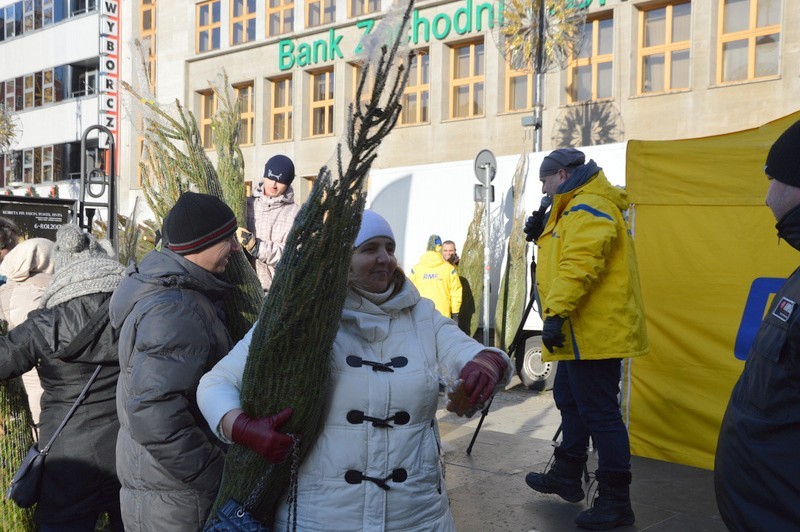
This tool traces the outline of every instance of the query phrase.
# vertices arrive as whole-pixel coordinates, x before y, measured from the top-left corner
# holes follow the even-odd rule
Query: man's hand
[[[245,250],[250,254],[253,255],[253,252],[256,246],[257,240],[253,234],[253,233],[242,227],[238,227],[236,231],[236,237],[241,247]]]
[[[234,422],[231,435],[234,442],[244,445],[262,456],[272,463],[279,463],[285,459],[292,447],[294,440],[288,435],[277,430],[291,417],[293,412],[292,408],[287,408],[277,414],[268,417],[252,418],[243,413],[238,416]]]
[[[542,343],[549,351],[553,352],[556,347],[564,347],[565,337],[562,328],[566,318],[559,316],[549,316],[544,321],[542,333]]]

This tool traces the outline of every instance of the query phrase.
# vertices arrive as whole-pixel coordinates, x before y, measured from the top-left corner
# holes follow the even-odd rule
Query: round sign
[[[475,174],[477,179],[480,183],[484,183],[486,179],[486,171],[489,170],[488,174],[490,183],[494,179],[497,165],[495,157],[491,151],[487,149],[484,149],[479,152],[475,159],[474,168]]]

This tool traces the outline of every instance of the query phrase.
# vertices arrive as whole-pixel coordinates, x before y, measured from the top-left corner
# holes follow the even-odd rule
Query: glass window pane
[[[664,54],[653,54],[644,58],[644,77],[643,81],[642,92],[664,91]]]
[[[201,32],[199,35],[199,49],[201,52],[208,51],[209,49],[209,39],[208,32]]]
[[[243,28],[241,23],[238,22],[233,24],[232,32],[233,34],[233,43],[238,44],[243,42]]]
[[[454,77],[457,79],[464,78],[469,76],[469,47],[461,47],[455,49],[455,62]]]
[[[255,18],[252,18],[247,21],[247,27],[246,38],[247,42],[255,40],[255,22],[256,24]]]
[[[484,83],[475,83],[473,93],[473,116],[479,116],[483,115],[484,89]]]
[[[672,13],[673,15],[672,42],[678,42],[690,40],[691,22],[691,3],[687,3],[675,5],[674,4]]]
[[[293,9],[287,9],[283,11],[283,32],[291,32],[293,29],[293,25],[294,13]]]
[[[429,83],[430,58],[429,54],[425,53],[417,57],[419,57],[420,68],[422,69],[422,77],[421,81],[424,85]]]
[[[287,113],[286,118],[287,123],[286,128],[286,137],[284,138],[288,139],[292,138],[293,132],[293,128],[292,113],[291,111]]]
[[[747,79],[747,40],[738,40],[723,44],[722,61],[723,81],[727,82]]]
[[[280,13],[271,13],[269,17],[269,35],[278,35],[280,32]]]
[[[469,110],[469,88],[466,86],[461,86],[454,89],[454,117],[464,117],[468,116]]]
[[[220,29],[215,27],[212,31],[212,35],[211,44],[214,50],[219,49],[220,45]]]
[[[281,114],[273,116],[273,134],[272,138],[275,140],[282,140],[286,138],[285,132],[286,126],[285,119],[285,115]]]
[[[781,15],[781,0],[758,0],[757,13],[757,27],[761,27],[779,24]]]
[[[309,26],[315,26],[320,25],[320,6],[318,2],[316,3],[312,3],[307,6],[308,10],[308,16]]]
[[[780,34],[775,34],[756,38],[755,77],[778,75],[779,53],[779,44]]]
[[[421,122],[429,122],[429,91],[424,91],[421,96],[421,117],[420,115]]]
[[[474,60],[474,67],[473,76],[480,76],[484,74],[484,45],[481,43],[474,46],[475,59]]]
[[[207,26],[209,23],[209,5],[200,5],[199,8],[199,26]]]
[[[607,19],[599,20],[598,39],[598,55],[610,54],[613,53],[613,19]]]
[[[584,27],[578,58],[587,58],[592,56],[593,46],[593,23],[587,22]]]
[[[690,61],[690,55],[688,50],[683,50],[681,51],[672,52],[671,57],[671,70],[670,89],[689,89]]]
[[[412,56],[408,71],[409,72],[407,84],[407,87],[412,87],[418,85],[418,79],[417,81],[418,73],[417,73],[419,62],[419,54]]]
[[[745,30],[749,27],[749,8],[750,0],[725,0],[723,15],[723,32],[727,33]]]
[[[509,110],[521,110],[527,107],[528,76],[522,75],[524,76],[517,76],[510,79]]]
[[[666,7],[662,8],[656,9],[645,12],[644,17],[644,46],[647,47],[655,45],[661,45],[665,44],[666,28]]]
[[[597,99],[606,98],[612,98],[612,87],[613,83],[612,74],[612,63],[606,62],[607,63],[602,63],[597,66],[597,73],[598,77],[597,82]]]
[[[412,123],[416,123],[417,109],[417,94],[409,94],[404,96],[403,107],[402,114],[403,112],[402,122],[406,124]]]
[[[220,21],[220,1],[216,1],[212,3],[212,22],[216,23]]]
[[[575,76],[575,99],[578,101],[584,101],[592,99],[592,86],[591,81],[592,77],[591,66],[581,66],[576,69]]]

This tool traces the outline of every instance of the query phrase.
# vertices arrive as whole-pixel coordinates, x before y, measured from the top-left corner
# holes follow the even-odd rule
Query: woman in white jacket
[[[299,530],[440,531],[454,530],[439,459],[439,438],[435,416],[440,376],[460,380],[465,399],[473,406],[488,399],[497,387],[508,382],[511,374],[507,356],[497,349],[487,348],[464,334],[455,323],[435,310],[432,302],[422,297],[398,267],[393,232],[381,215],[365,210],[350,267],[350,286],[330,361],[332,381],[323,430],[299,470],[297,524]],[[202,379],[198,389],[198,404],[209,424],[223,441],[243,443],[275,463],[283,459],[291,446],[291,439],[277,430],[292,415],[289,409],[268,418],[253,419],[242,413],[239,391],[253,329]],[[275,530],[285,529],[289,511],[285,503],[276,510]]]

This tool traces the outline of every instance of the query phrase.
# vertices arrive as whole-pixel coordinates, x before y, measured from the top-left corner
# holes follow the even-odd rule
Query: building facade
[[[542,149],[605,144],[634,139],[670,139],[704,136],[753,127],[798,110],[800,90],[800,3],[784,0],[574,0],[585,8],[586,24],[579,50],[544,75]],[[119,1],[123,44],[137,37],[144,43],[148,75],[159,103],[179,100],[196,115],[209,156],[214,157],[211,117],[217,106],[208,82],[218,80],[223,69],[243,105],[241,142],[248,180],[257,182],[267,159],[278,152],[292,157],[302,178],[294,188],[303,199],[320,167],[330,161],[345,129],[348,106],[354,99],[360,63],[358,48],[361,37],[375,28],[391,5],[390,0],[175,0]],[[533,113],[534,74],[512,68],[498,47],[498,30],[504,11],[527,2],[467,0],[429,0],[416,2],[408,34],[408,49],[413,52],[401,121],[381,147],[376,169],[473,159],[481,149],[491,149],[497,156],[517,154],[532,147],[532,127],[522,125]],[[13,101],[24,123],[24,134],[15,151],[22,153],[22,183],[27,184],[27,149],[41,147],[41,160],[50,160],[46,146],[75,141],[77,114],[84,122],[101,113],[102,99],[79,96],[88,74],[102,59],[87,36],[102,15],[77,15],[31,32],[30,39],[48,40],[34,50],[54,48],[64,57],[29,61],[26,6],[62,5],[72,14],[81,0],[0,1],[5,10],[5,40],[0,43],[0,78],[6,94],[21,95],[22,105]],[[140,187],[137,164],[140,151],[136,113],[120,112],[120,211],[128,210]],[[48,96],[48,81],[62,67],[69,66],[69,98]],[[28,105],[27,78],[42,84],[42,108]],[[40,120],[37,115],[50,107],[70,107],[60,115]],[[9,35],[9,20],[22,25],[22,36]],[[124,50],[120,75],[134,77],[135,66],[124,66]],[[62,44],[83,38],[85,52]],[[8,16],[8,6],[20,6],[22,15]],[[52,174],[42,169],[40,182],[46,185]],[[53,171],[52,180],[66,175]],[[57,130],[70,138],[54,137]]]

